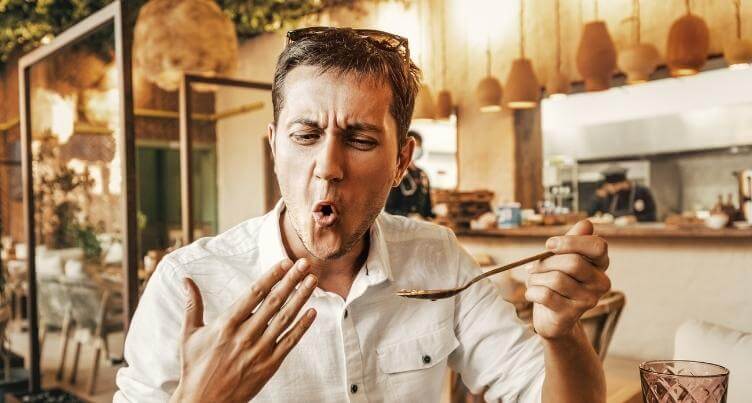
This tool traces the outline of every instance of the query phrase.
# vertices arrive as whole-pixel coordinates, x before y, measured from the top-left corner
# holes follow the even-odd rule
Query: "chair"
[[[40,351],[44,351],[44,346],[48,332],[60,332],[61,336],[60,353],[60,361],[56,375],[56,380],[61,380],[63,376],[64,366],[67,353],[67,348],[72,329],[71,322],[70,304],[65,286],[56,278],[41,278],[38,282],[38,299],[40,338]]]
[[[602,362],[604,360],[615,328],[626,302],[624,293],[617,291],[611,291],[603,296],[595,307],[585,312],[581,318],[581,322],[588,338]]]
[[[74,339],[76,343],[74,353],[74,360],[69,383],[75,384],[77,375],[81,346],[85,343],[92,345],[95,349],[91,376],[89,380],[88,393],[94,395],[102,350],[108,359],[110,355],[108,340],[109,335],[123,330],[121,295],[115,291],[104,287],[100,287],[90,282],[70,282],[66,284],[71,305],[71,317],[75,327]]]

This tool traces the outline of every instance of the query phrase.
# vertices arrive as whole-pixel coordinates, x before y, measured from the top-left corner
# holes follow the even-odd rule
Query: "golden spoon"
[[[399,296],[409,298],[434,300],[448,298],[453,296],[463,291],[473,284],[482,279],[534,261],[545,259],[554,255],[553,252],[548,251],[520,260],[516,261],[500,267],[490,270],[479,275],[461,287],[445,289],[421,290],[401,290],[396,293]]]

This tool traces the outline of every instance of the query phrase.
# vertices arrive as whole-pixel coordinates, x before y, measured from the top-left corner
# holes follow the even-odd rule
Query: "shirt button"
[[[351,393],[353,394],[357,393],[358,389],[358,388],[357,384],[352,384],[350,388]]]
[[[423,363],[425,364],[429,364],[431,361],[431,357],[428,355],[424,355],[422,358]]]

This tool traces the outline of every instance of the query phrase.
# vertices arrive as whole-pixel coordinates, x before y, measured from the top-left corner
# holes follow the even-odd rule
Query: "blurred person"
[[[588,210],[588,214],[592,216],[599,214],[609,214],[616,218],[622,217],[631,218],[639,222],[649,222],[656,221],[656,205],[651,192],[647,187],[639,185],[627,178],[627,169],[617,165],[611,165],[602,172],[604,179],[602,186],[596,192],[596,196]]]
[[[423,170],[416,166],[415,161],[421,158],[423,154],[422,141],[422,136],[417,132],[412,130],[408,132],[408,136],[415,140],[415,147],[410,165],[408,166],[407,171],[399,185],[391,189],[385,207],[385,211],[391,214],[428,219],[435,217],[432,211],[431,193],[429,179],[427,175]]]

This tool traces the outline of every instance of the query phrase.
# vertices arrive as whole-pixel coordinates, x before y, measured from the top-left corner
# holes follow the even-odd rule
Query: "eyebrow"
[[[346,132],[367,132],[380,133],[383,131],[381,127],[373,124],[360,122],[358,123],[349,124],[344,130]],[[290,123],[290,126],[297,124],[310,127],[314,127],[319,128],[320,126],[318,122],[314,120],[306,118],[297,118]]]

